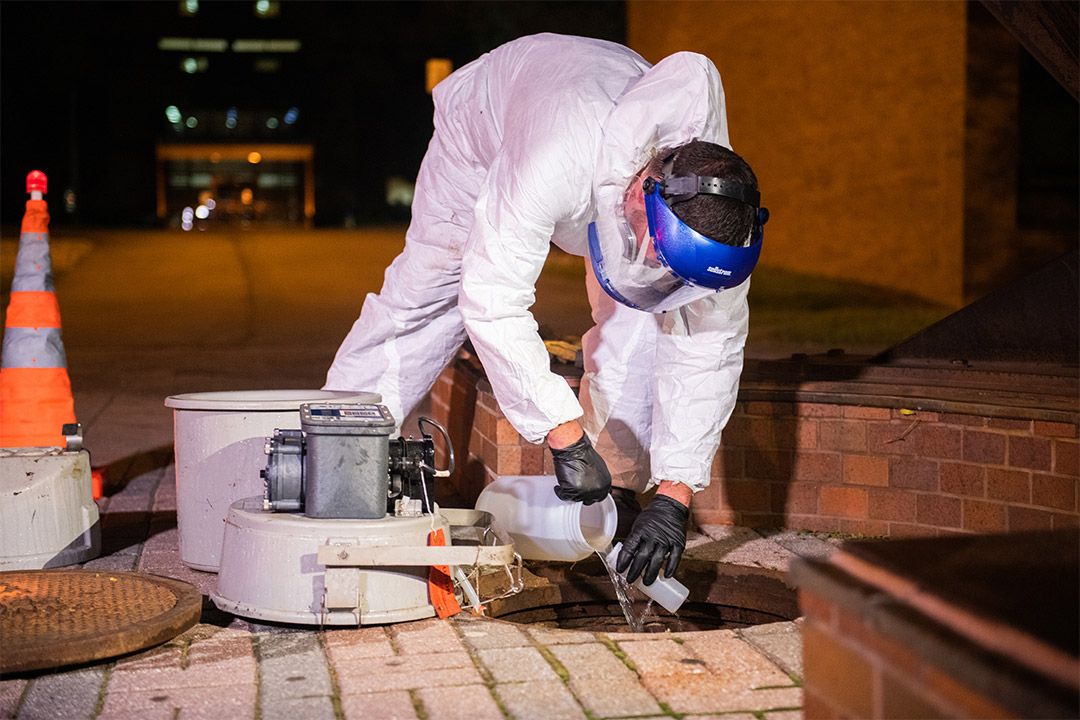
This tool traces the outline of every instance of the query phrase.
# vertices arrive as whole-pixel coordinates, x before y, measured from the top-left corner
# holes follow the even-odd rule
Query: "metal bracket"
[[[361,573],[358,567],[327,567],[325,575],[325,586],[324,605],[329,610],[343,610],[359,612],[361,593]]]
[[[470,509],[442,508],[440,512],[450,524],[451,543],[460,543],[447,546],[369,546],[356,541],[334,539],[317,549],[317,561],[328,568],[337,567],[404,566],[459,565],[508,566],[515,562],[515,553],[512,539],[495,521],[489,513]],[[489,545],[463,543],[484,543],[488,534],[494,534],[497,544]]]
[[[66,451],[73,452],[81,451],[83,447],[82,427],[80,422],[64,424],[61,431],[65,437]]]

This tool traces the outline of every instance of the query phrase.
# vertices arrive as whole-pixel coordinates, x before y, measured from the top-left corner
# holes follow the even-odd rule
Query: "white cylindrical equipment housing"
[[[265,444],[276,428],[300,430],[299,406],[305,403],[328,402],[377,403],[382,400],[378,393],[311,390],[259,390],[191,393],[167,397],[165,406],[174,409],[174,427],[178,534],[182,562],[193,569],[218,572],[226,515],[231,504],[243,498],[263,494],[263,483],[260,472],[266,465]]]
[[[92,496],[90,457],[86,450],[68,451],[57,448],[2,448],[0,452],[0,571],[54,568],[89,561],[100,554],[100,533],[99,510]]]
[[[278,622],[320,625],[362,625],[402,622],[435,616],[429,593],[429,566],[329,567],[318,563],[318,548],[342,543],[365,546],[426,547],[433,524],[449,538],[450,526],[442,515],[401,518],[392,516],[367,520],[310,518],[298,513],[264,511],[261,496],[236,501],[229,509],[216,592],[211,599],[222,610],[245,617]],[[350,599],[343,603],[340,598],[344,594]]]
[[[610,495],[600,502],[587,506],[581,503],[562,501],[552,492],[557,483],[555,476],[502,476],[482,491],[476,503],[476,509],[491,513],[513,539],[516,551],[525,559],[575,562],[585,558],[596,552],[604,552],[609,548],[616,529],[617,519],[616,507]]]

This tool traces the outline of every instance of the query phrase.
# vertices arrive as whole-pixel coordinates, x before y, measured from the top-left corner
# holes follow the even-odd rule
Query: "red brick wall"
[[[722,448],[714,462],[710,487],[695,496],[693,508],[696,524],[729,524],[895,537],[1058,528],[1080,525],[1078,502],[1080,451],[1077,424],[890,409],[807,403],[739,401],[722,437]],[[458,461],[452,481],[463,501],[471,504],[485,485],[500,475],[553,473],[548,449],[525,442],[504,418],[478,366],[461,359],[441,376],[432,394],[434,416],[451,429]]]
[[[723,450],[714,464],[712,486],[695,497],[695,517],[699,523],[723,523],[897,537],[962,532],[991,532],[1070,527],[1080,523],[1078,508],[1078,424],[826,404],[739,402],[723,434]]]
[[[814,592],[800,588],[800,605],[804,613],[802,632],[804,677],[804,714],[806,718],[824,719],[841,718],[1003,718],[1016,716],[983,694],[960,681],[951,673],[936,665],[933,658],[892,637],[874,622]]]

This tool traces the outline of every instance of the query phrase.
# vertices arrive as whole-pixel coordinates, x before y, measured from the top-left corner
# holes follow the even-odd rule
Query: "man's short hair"
[[[698,195],[691,199],[675,204],[672,209],[683,222],[704,236],[727,245],[741,245],[748,239],[757,213],[756,209],[735,199],[713,195]],[[672,176],[696,175],[716,177],[739,182],[758,190],[757,178],[748,164],[736,152],[717,144],[695,140],[674,150]]]

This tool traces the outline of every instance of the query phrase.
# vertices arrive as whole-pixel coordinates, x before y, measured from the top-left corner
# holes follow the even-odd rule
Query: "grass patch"
[[[750,341],[847,348],[875,348],[882,350],[906,338],[949,314],[952,309],[906,293],[859,283],[819,277],[775,268],[762,267],[754,272],[749,295],[750,315]]]

